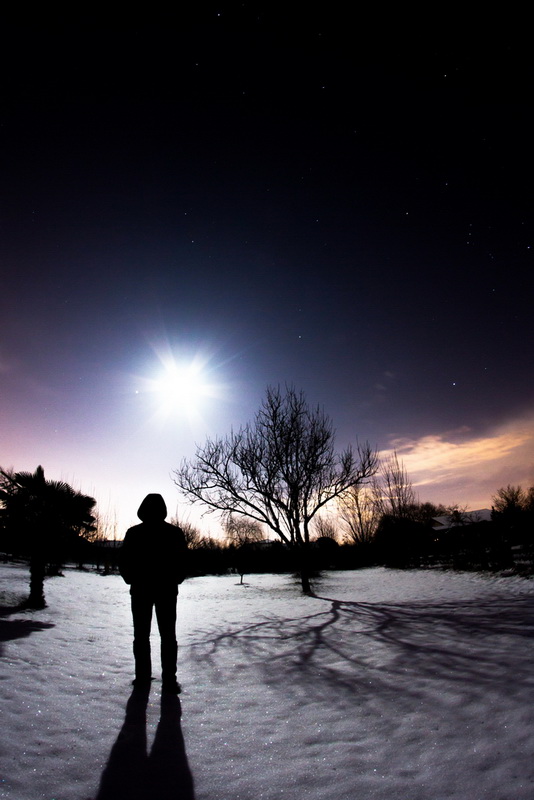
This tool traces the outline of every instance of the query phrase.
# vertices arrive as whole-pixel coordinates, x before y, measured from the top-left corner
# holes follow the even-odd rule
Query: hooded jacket
[[[158,494],[148,494],[138,509],[137,516],[141,519],[141,523],[128,529],[119,553],[119,571],[125,582],[134,588],[168,588],[176,586],[184,580],[187,570],[187,547],[183,530],[166,522],[167,509],[162,496]]]

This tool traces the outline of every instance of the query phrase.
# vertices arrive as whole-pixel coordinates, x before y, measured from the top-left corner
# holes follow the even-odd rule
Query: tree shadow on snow
[[[188,764],[180,722],[181,706],[178,698],[171,695],[162,695],[160,717],[151,751],[147,753],[146,711],[149,693],[134,689],[127,703],[124,723],[109,756],[108,762],[102,774],[97,800],[172,800],[194,800],[193,780]]]
[[[3,649],[1,643],[30,636],[32,633],[49,629],[55,626],[53,622],[45,622],[29,618],[23,619],[18,618],[10,620],[4,618],[15,613],[19,613],[26,610],[22,603],[12,606],[0,606],[0,655],[3,655]]]
[[[512,696],[527,688],[534,689],[534,677],[531,667],[534,654],[534,598],[495,599],[464,603],[406,604],[373,604],[314,596],[326,606],[314,613],[293,618],[268,618],[251,624],[225,630],[214,636],[209,634],[193,643],[193,654],[215,661],[221,652],[231,650],[234,658],[240,653],[239,662],[254,663],[264,670],[267,683],[283,685],[285,690],[304,693],[317,699],[331,698],[333,689],[341,703],[348,693],[361,699],[375,699],[377,695],[394,698],[397,703],[439,697],[439,683],[463,696],[468,692],[474,697],[493,690]]]

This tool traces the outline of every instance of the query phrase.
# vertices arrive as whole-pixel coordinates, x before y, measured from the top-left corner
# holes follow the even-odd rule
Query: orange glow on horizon
[[[534,482],[534,417],[509,422],[484,436],[471,436],[468,429],[424,436],[418,439],[395,439],[391,441],[391,448],[381,451],[381,457],[386,458],[396,451],[403,463],[416,490],[421,494],[423,499],[448,505],[455,503],[466,504],[472,507],[490,507],[492,494],[501,486],[509,484],[520,484],[530,487]]]

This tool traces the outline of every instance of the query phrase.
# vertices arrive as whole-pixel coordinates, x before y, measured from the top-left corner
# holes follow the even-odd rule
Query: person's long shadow
[[[177,800],[194,800],[193,778],[188,764],[180,722],[181,714],[180,699],[171,695],[162,695],[160,719],[150,754],[147,753],[146,711],[149,693],[134,690],[127,703],[124,723],[109,756],[108,762],[102,774],[97,800]]]

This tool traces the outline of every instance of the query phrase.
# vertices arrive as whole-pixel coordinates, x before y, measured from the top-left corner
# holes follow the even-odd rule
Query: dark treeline
[[[311,576],[328,569],[354,569],[382,565],[396,568],[437,567],[464,570],[512,570],[518,574],[532,574],[534,570],[534,509],[531,503],[518,506],[506,500],[500,505],[494,505],[491,520],[479,519],[458,509],[424,519],[394,517],[390,514],[382,516],[373,535],[366,541],[354,541],[347,535],[345,526],[332,524],[326,534],[319,535],[309,544],[308,565]],[[236,573],[244,583],[244,576],[259,573],[290,573],[299,571],[299,556],[282,542],[263,539],[237,541],[202,536],[201,531],[186,523],[189,548],[188,573],[192,576]],[[91,567],[105,574],[116,572],[119,541],[92,540],[79,535],[64,540],[60,546],[55,541],[46,556],[46,575],[57,575],[66,563],[82,568]],[[31,555],[26,539],[4,526],[0,529],[0,551],[9,557],[30,560]],[[511,490],[515,493],[519,487],[508,487],[499,491],[505,494]]]
[[[378,516],[374,530],[365,537],[357,538],[338,517],[333,521],[318,520],[315,539],[309,544],[308,561],[311,574],[330,569],[354,569],[380,565],[398,568],[435,567],[470,570],[510,571],[525,575],[534,573],[534,486],[525,491],[520,487],[509,486],[499,489],[493,499],[491,518],[454,507],[446,508],[429,503],[412,505],[398,514],[391,511]],[[240,575],[258,573],[299,571],[298,558],[293,550],[280,542],[253,537],[236,541],[228,536],[223,540],[202,537],[200,531],[189,525],[192,574],[222,574],[232,571]]]
[[[505,571],[528,575],[534,573],[534,487],[508,486],[499,489],[493,497],[491,514],[479,514],[462,509],[418,502],[402,464],[395,455],[381,466],[380,472],[368,486],[354,486],[340,498],[335,512],[314,519],[312,536],[304,552],[281,541],[271,541],[265,534],[265,526],[243,515],[230,513],[223,520],[223,538],[206,536],[193,524],[175,518],[170,521],[184,529],[189,551],[188,572],[190,576],[236,573],[244,583],[244,576],[256,573],[300,573],[304,558],[309,577],[330,569],[354,569],[378,565],[400,568],[426,567],[477,570]],[[44,576],[59,575],[64,565],[71,564],[81,569],[91,567],[106,575],[116,571],[120,541],[109,536],[115,527],[98,516],[94,499],[74,490],[65,483],[46,480],[39,466],[34,473],[0,472],[0,551],[5,559],[26,560],[30,567],[30,594],[27,607],[44,607]]]

